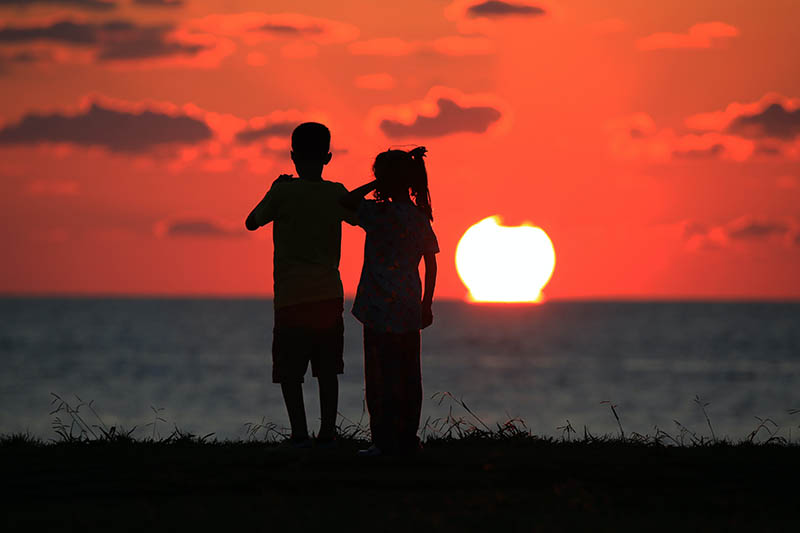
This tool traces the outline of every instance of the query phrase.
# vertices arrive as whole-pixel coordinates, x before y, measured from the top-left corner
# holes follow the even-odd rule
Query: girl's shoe
[[[358,456],[363,457],[374,457],[382,455],[382,451],[377,446],[373,445],[368,448],[357,451]]]

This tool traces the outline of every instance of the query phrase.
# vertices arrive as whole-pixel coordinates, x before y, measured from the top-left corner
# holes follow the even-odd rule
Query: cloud
[[[234,238],[243,237],[247,235],[246,231],[243,224],[233,225],[214,219],[206,217],[183,217],[163,220],[156,223],[153,229],[155,235],[160,238],[196,238],[200,237],[223,238]]]
[[[88,10],[99,11],[106,11],[115,9],[119,6],[116,1],[108,0],[0,0],[0,6],[10,6],[22,8],[34,7],[39,4],[69,7],[74,7]]]
[[[61,47],[88,51],[91,60],[119,65],[130,64],[141,66],[186,66],[207,67],[214,66],[234,50],[231,42],[210,35],[194,33],[167,25],[148,26],[125,20],[114,20],[101,23],[61,20],[47,24],[22,26],[7,26],[0,28],[0,45],[12,46],[47,43]],[[68,53],[59,54],[68,60],[73,57]]]
[[[790,229],[786,223],[779,221],[760,219],[755,219],[750,217],[746,217],[733,222],[727,229],[727,234],[731,239],[738,240],[758,240],[767,239],[771,237],[785,235]]]
[[[677,132],[670,128],[659,128],[651,117],[645,113],[638,113],[610,121],[607,125],[611,151],[617,158],[632,160],[636,159],[663,162],[675,159],[695,160],[716,158],[743,161],[751,157],[756,149],[755,143],[750,140],[720,132],[688,133]]]
[[[758,141],[757,153],[761,155],[778,155],[793,159],[800,158],[800,98],[789,98],[776,93],[768,93],[757,101],[748,103],[732,102],[724,110],[695,114],[685,119],[685,125],[693,130],[717,132],[752,141]]]
[[[390,73],[382,73],[366,74],[355,77],[354,84],[358,88],[374,90],[390,90],[396,86],[396,80]]]
[[[44,49],[38,49],[34,47],[29,47],[16,50],[11,50],[7,52],[0,52],[0,75],[7,73],[16,67],[24,66],[37,65],[54,62],[57,58],[51,51]]]
[[[249,128],[236,134],[236,140],[240,143],[245,144],[264,139],[268,137],[285,137],[290,136],[294,129],[299,124],[294,122],[276,122],[278,123],[268,124],[259,128]]]
[[[107,103],[95,100],[90,102],[77,113],[68,115],[59,113],[44,114],[28,113],[17,123],[8,125],[0,129],[0,145],[35,145],[45,143],[67,143],[82,146],[93,146],[105,148],[112,152],[135,154],[157,149],[164,146],[184,144],[197,144],[211,139],[213,132],[205,120],[184,113],[146,109],[136,110],[115,108]]]
[[[422,138],[437,137],[460,133],[484,133],[491,129],[495,130],[504,123],[504,106],[495,97],[474,95],[466,96],[456,90],[444,87],[433,87],[423,100],[409,104],[395,107],[383,106],[374,109],[370,112],[368,123],[372,129],[379,131],[389,138],[418,137]]]
[[[177,7],[181,7],[185,4],[184,0],[133,0],[134,4],[145,6],[160,7],[167,7],[172,8]]]
[[[525,21],[542,19],[553,14],[553,7],[550,1],[544,1],[530,2],[526,0],[509,1],[491,0],[455,0],[444,8],[444,14],[447,19],[455,22],[460,33],[465,34],[490,34],[502,27],[497,25],[508,21],[521,20]]]
[[[715,143],[708,148],[700,149],[695,148],[684,150],[673,150],[672,155],[673,157],[681,159],[700,159],[715,158],[721,156],[725,150],[725,146],[719,143]]]
[[[187,28],[240,39],[250,46],[266,41],[280,39],[305,39],[319,45],[327,45],[347,42],[355,40],[359,34],[358,28],[351,24],[330,19],[293,13],[271,14],[260,12],[246,12],[242,13],[212,14],[186,22]]]
[[[748,137],[770,137],[785,140],[791,140],[800,135],[800,108],[788,110],[780,103],[772,103],[759,113],[739,116],[733,120],[727,128],[729,132]]]
[[[395,57],[406,56],[418,53],[434,53],[449,56],[487,55],[493,53],[494,49],[493,43],[489,39],[481,37],[467,37],[455,35],[443,37],[426,41],[409,41],[398,38],[381,38],[352,42],[347,49],[354,55],[362,55]]]
[[[495,0],[488,0],[483,2],[474,4],[467,7],[466,12],[469,16],[476,17],[493,17],[516,16],[541,16],[547,13],[542,7],[520,3],[514,3]]]
[[[777,243],[790,244],[799,237],[797,221],[792,219],[749,215],[745,215],[720,225],[710,226],[697,222],[683,221],[683,238],[689,250],[707,249],[719,249],[734,246],[745,246],[758,243]]]
[[[328,117],[318,113],[293,110],[279,110],[263,116],[254,117],[248,120],[245,126],[235,133],[235,141],[239,144],[248,144],[265,140],[270,148],[288,153],[290,137],[295,127],[301,123],[311,121],[323,123],[328,123]]]
[[[416,116],[413,122],[407,124],[397,120],[386,119],[381,122],[380,127],[386,136],[391,138],[414,137],[437,137],[461,132],[484,133],[492,123],[497,121],[502,116],[498,110],[488,106],[462,107],[454,101],[445,98],[441,98],[437,101],[438,113],[430,117],[422,115]]]
[[[638,49],[646,51],[665,49],[709,49],[721,40],[738,36],[740,31],[734,26],[718,21],[695,24],[690,27],[686,34],[666,32],[659,32],[637,40],[636,45]]]
[[[80,23],[64,20],[41,26],[25,26],[19,27],[5,26],[0,29],[0,43],[23,43],[37,41],[47,41],[73,45],[98,45],[103,32],[113,32],[122,29],[127,29],[132,24],[122,21],[109,22],[104,24]]]

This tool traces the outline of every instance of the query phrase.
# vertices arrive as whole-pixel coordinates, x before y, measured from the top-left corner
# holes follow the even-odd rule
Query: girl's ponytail
[[[411,167],[412,173],[410,181],[410,185],[411,193],[416,204],[427,216],[429,220],[433,221],[431,201],[431,198],[428,186],[428,181],[426,168],[423,158],[428,150],[423,146],[419,146],[408,152],[411,159]]]

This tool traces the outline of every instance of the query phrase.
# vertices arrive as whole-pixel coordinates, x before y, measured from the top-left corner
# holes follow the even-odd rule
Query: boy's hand
[[[431,325],[433,321],[432,307],[430,302],[424,302],[423,300],[421,308],[421,328],[423,329]]]

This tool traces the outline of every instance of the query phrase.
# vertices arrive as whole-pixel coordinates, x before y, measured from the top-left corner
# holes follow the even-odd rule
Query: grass
[[[414,457],[357,458],[355,451],[369,443],[368,422],[365,412],[357,421],[339,417],[339,446],[332,450],[297,450],[283,446],[286,431],[263,420],[245,425],[244,439],[233,441],[185,432],[168,424],[162,409],[153,408],[153,420],[143,428],[126,430],[106,424],[92,403],[53,396],[53,428],[57,437],[48,442],[27,433],[0,437],[0,468],[7,488],[0,514],[2,530],[41,529],[140,531],[144,529],[207,530],[215,529],[296,530],[338,529],[380,531],[562,531],[566,530],[729,531],[791,530],[796,524],[796,482],[800,469],[800,449],[769,419],[759,419],[752,432],[735,442],[716,436],[703,399],[694,399],[704,415],[710,435],[698,434],[677,422],[673,434],[656,428],[648,436],[624,430],[624,413],[612,402],[605,403],[619,426],[617,435],[594,435],[585,427],[578,432],[568,420],[560,427],[561,437],[538,437],[518,418],[494,425],[484,422],[466,402],[446,392],[434,397],[447,411],[444,416],[422,422],[425,451]]]

